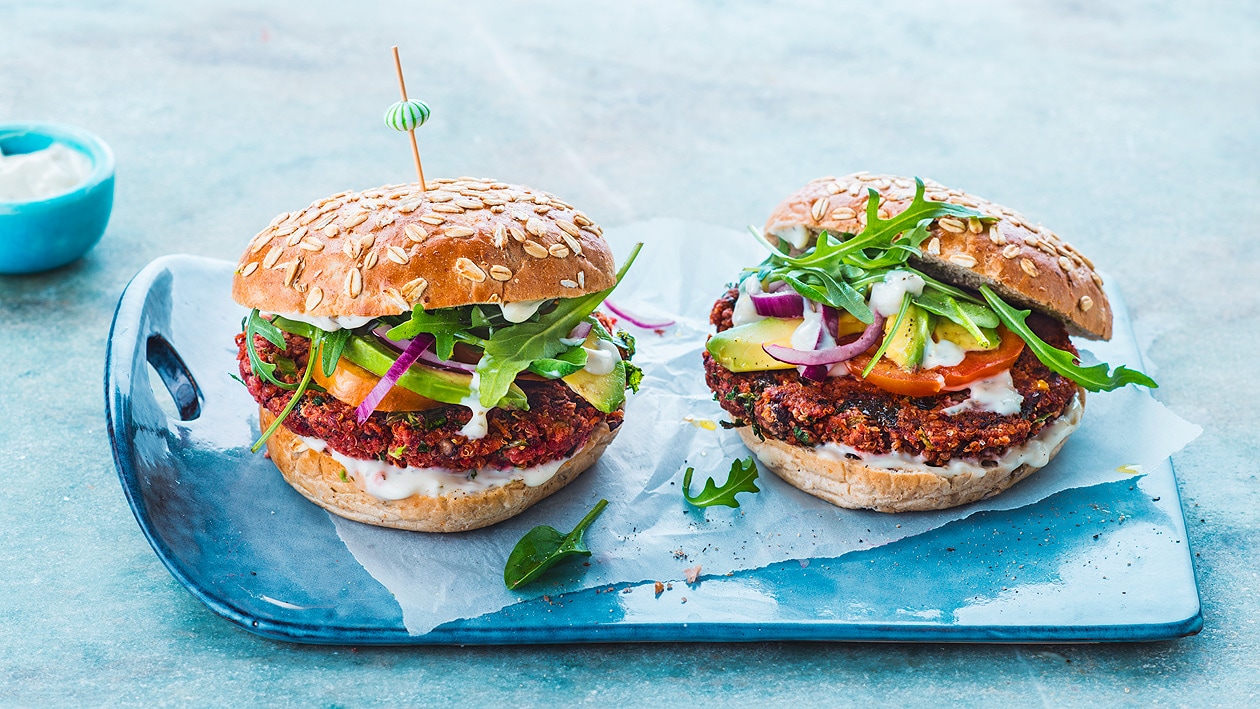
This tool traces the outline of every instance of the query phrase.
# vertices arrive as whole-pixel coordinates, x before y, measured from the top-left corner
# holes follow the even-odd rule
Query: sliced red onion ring
[[[763,349],[776,360],[790,364],[807,366],[830,365],[845,361],[864,352],[877,342],[882,334],[884,318],[876,312],[874,322],[869,325],[858,339],[850,343],[821,350],[804,351],[772,344],[763,344]]]
[[[766,317],[789,318],[797,318],[803,316],[804,300],[801,295],[793,291],[784,291],[775,293],[758,293],[749,295],[752,301],[757,314]]]
[[[418,336],[411,341],[385,374],[378,382],[356,409],[356,417],[359,424],[363,424],[389,392],[397,381],[419,357],[423,351],[433,344],[433,338]]]
[[[588,335],[592,328],[592,324],[584,319],[569,333],[567,339],[574,340],[584,340]]]
[[[824,365],[812,365],[808,366],[799,367],[801,376],[812,381],[824,381],[828,374],[829,367]]]
[[[773,281],[766,290],[766,292],[775,293],[787,290],[791,287],[786,281]]]
[[[823,321],[828,331],[831,335],[833,339],[838,339],[838,328],[839,314],[838,310],[828,305],[823,305]]]
[[[427,346],[419,355],[418,360],[428,365],[445,370],[467,373],[475,372],[476,365],[457,361],[453,359],[449,360],[442,360]],[[400,352],[405,350],[412,342],[408,340],[394,340],[386,336],[389,328],[385,326],[381,326],[372,331],[383,343]],[[433,336],[427,333],[422,333],[417,337],[427,339],[431,346],[433,342]]]
[[[608,308],[611,312],[635,326],[644,329],[653,330],[666,328],[674,325],[676,321],[671,320],[660,323],[652,323],[646,322],[625,311],[608,300],[604,300],[603,305]]]

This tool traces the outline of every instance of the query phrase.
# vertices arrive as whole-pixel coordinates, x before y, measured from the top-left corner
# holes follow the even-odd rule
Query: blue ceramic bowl
[[[0,149],[5,155],[30,153],[59,142],[88,156],[92,169],[86,180],[68,192],[47,199],[30,201],[0,201],[0,274],[32,273],[62,266],[80,258],[98,242],[104,233],[112,207],[114,188],[114,157],[108,146],[94,135],[77,128],[48,123],[23,122],[19,123],[0,123]]]

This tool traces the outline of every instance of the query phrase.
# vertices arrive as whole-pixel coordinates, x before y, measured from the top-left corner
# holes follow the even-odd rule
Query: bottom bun
[[[772,439],[759,439],[747,425],[737,429],[745,444],[768,469],[787,482],[805,492],[844,508],[893,512],[939,510],[965,504],[997,495],[1043,467],[1058,453],[1069,435],[1060,436],[1040,464],[1024,463],[1012,469],[983,467],[978,464],[973,469],[950,475],[936,473],[929,470],[889,467],[870,467],[857,460],[837,459],[820,455],[811,449]],[[1078,395],[1079,405],[1072,405],[1061,420],[1073,429],[1079,424],[1083,412],[1084,394],[1083,390]],[[1039,435],[1026,442],[1024,446],[1041,444],[1050,432],[1048,425]]]
[[[515,516],[563,487],[596,462],[617,432],[601,422],[576,454],[561,465],[555,475],[539,486],[531,487],[521,480],[514,480],[502,486],[474,493],[459,492],[439,497],[413,495],[405,499],[389,501],[379,499],[362,490],[354,479],[342,480],[343,466],[327,454],[310,448],[293,432],[282,424],[267,441],[267,451],[286,481],[306,498],[332,513],[348,519],[373,525],[414,531],[435,532],[461,532],[489,526]],[[260,423],[264,431],[275,418],[269,411],[260,408]]]

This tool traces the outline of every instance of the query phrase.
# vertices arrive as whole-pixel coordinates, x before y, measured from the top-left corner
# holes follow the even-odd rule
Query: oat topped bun
[[[431,179],[425,192],[418,183],[385,186],[360,192],[342,192],[292,212],[280,214],[252,240],[238,265],[231,295],[240,305],[265,311],[319,317],[375,317],[408,313],[417,302],[427,310],[481,303],[511,303],[551,298],[570,298],[611,288],[615,282],[616,265],[599,227],[574,207],[548,193],[485,178]]]
[[[919,258],[912,258],[910,263],[943,280],[974,289],[986,283],[1011,304],[1044,312],[1063,322],[1072,334],[1095,339],[1111,339],[1112,313],[1099,276],[1090,260],[1050,230],[1039,226],[1010,209],[925,179],[927,200],[968,206],[998,220],[988,225],[977,219],[966,221],[948,217],[933,222]],[[907,209],[915,193],[915,180],[899,176],[858,173],[838,178],[830,177],[816,179],[781,202],[766,222],[765,233],[804,249],[821,231],[858,233],[865,225],[868,189],[875,189],[881,196],[880,215],[883,219]]]

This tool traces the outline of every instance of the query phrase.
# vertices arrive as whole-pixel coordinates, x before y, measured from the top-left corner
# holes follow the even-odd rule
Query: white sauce
[[[740,294],[733,308],[732,317],[732,325],[736,327],[765,319],[765,317],[758,314],[750,296],[754,294],[758,294],[763,292],[761,284],[756,275],[752,274],[745,278],[739,285]]]
[[[789,342],[793,349],[807,351],[814,350],[823,346],[821,340],[824,333],[829,336],[822,322],[822,307],[808,299],[804,299],[803,316],[803,322],[794,330]]]
[[[979,470],[986,474],[993,472],[1007,473],[1025,464],[1041,467],[1048,463],[1052,454],[1064,439],[1079,427],[1083,410],[1079,397],[1075,397],[1069,408],[1062,417],[1042,430],[1037,436],[1016,447],[1012,448],[996,460],[996,465],[983,465],[977,459],[953,459],[943,466],[928,465],[921,456],[912,456],[902,453],[878,454],[865,454],[844,444],[826,443],[812,449],[819,456],[836,460],[852,460],[851,456],[857,456],[862,464],[877,469],[912,472],[928,472],[947,477]]]
[[[924,358],[920,366],[924,369],[930,369],[938,367],[951,367],[959,364],[964,360],[966,353],[960,346],[949,340],[942,340],[938,342],[929,336],[925,345]]]
[[[568,459],[555,460],[526,469],[485,469],[469,472],[435,468],[397,467],[381,461],[352,458],[331,449],[321,439],[298,437],[311,450],[326,453],[346,469],[347,474],[366,492],[381,500],[400,500],[416,495],[424,497],[440,497],[454,494],[481,492],[503,486],[515,480],[521,480],[529,487],[536,487],[550,480]]]
[[[508,322],[515,323],[525,322],[536,313],[539,308],[546,300],[541,298],[540,300],[524,301],[513,303],[503,303],[501,306],[503,316]]]
[[[870,308],[887,318],[895,317],[900,310],[906,293],[916,296],[921,295],[925,284],[924,280],[916,274],[907,271],[895,270],[886,274],[884,282],[872,285],[869,301]]]
[[[480,376],[479,372],[473,372],[470,384],[470,393],[458,403],[472,410],[472,419],[460,429],[460,434],[470,439],[479,439],[484,437],[488,431],[487,414],[491,408],[482,406],[480,399],[479,384]]]
[[[306,323],[325,331],[330,332],[345,329],[356,329],[376,319],[379,316],[341,316],[325,317],[291,313],[273,313],[290,320]]]
[[[32,201],[46,199],[68,192],[81,183],[92,173],[92,163],[86,155],[61,143],[55,143],[44,149],[22,154],[6,155],[0,154],[0,201]]]
[[[811,238],[810,232],[801,224],[789,226],[776,226],[771,228],[768,233],[773,236],[788,243],[795,249],[799,251],[805,249]]]
[[[587,354],[587,360],[584,371],[596,376],[607,375],[613,371],[617,363],[621,361],[619,349],[611,342],[601,339],[597,341],[595,349],[584,347]]]
[[[956,405],[943,409],[942,413],[950,416],[969,410],[987,411],[1003,415],[1013,415],[1020,412],[1024,397],[1015,389],[1009,368],[994,376],[970,382],[968,386],[970,391],[969,398]]]

